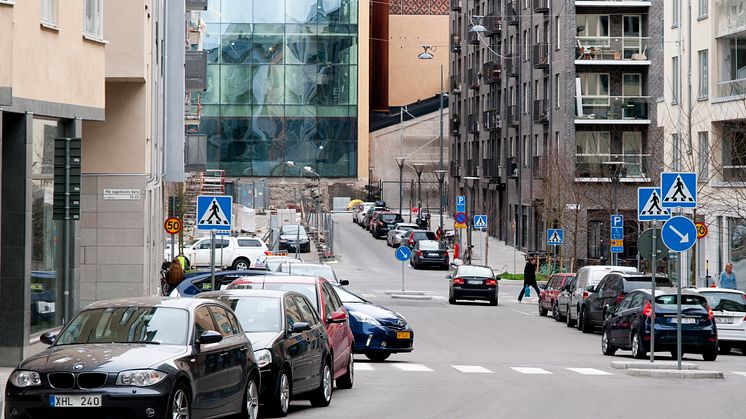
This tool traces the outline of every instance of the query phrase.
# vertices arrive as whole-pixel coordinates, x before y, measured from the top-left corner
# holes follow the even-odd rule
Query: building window
[[[680,0],[673,0],[671,1],[672,5],[672,27],[678,27],[680,24]]]
[[[524,29],[523,34],[523,38],[524,52],[523,61],[527,61],[529,60],[530,50],[529,35],[529,31]]]
[[[84,32],[85,34],[99,39],[103,39],[103,0],[85,0],[85,9]]]
[[[580,73],[578,76],[581,82],[582,106],[592,106],[594,105],[609,106],[609,74],[601,73]]]
[[[561,97],[560,99],[561,94],[560,79],[560,74],[556,72],[555,77],[555,106],[558,110],[559,109],[561,105]]]
[[[596,178],[603,177],[603,162],[609,161],[611,154],[611,141],[610,132],[604,131],[578,131],[576,134],[576,177],[583,178]]]
[[[522,156],[522,163],[523,167],[527,167],[529,166],[530,156],[530,146],[528,138],[530,138],[524,134],[523,138],[522,151],[523,151]]]
[[[708,17],[709,9],[709,0],[699,0],[698,17],[698,19],[703,19]]]
[[[673,171],[681,171],[681,146],[679,134],[675,133],[672,136],[672,162],[671,167]]]
[[[634,178],[648,177],[648,155],[643,154],[642,149],[642,132],[638,131],[628,131],[623,133],[622,138],[622,156],[616,159],[624,162],[625,177]]]
[[[746,30],[738,33],[725,36],[717,39],[717,44],[719,56],[720,68],[717,88],[719,97],[728,96],[742,95],[746,93]],[[746,14],[746,10],[742,13]]]
[[[672,73],[671,77],[672,99],[672,104],[678,104],[680,97],[680,74],[679,57],[672,57],[672,65],[671,69]]]
[[[601,238],[602,221],[594,220],[589,222],[587,238],[587,257],[590,259],[597,259],[601,258],[602,254],[601,248],[602,246],[602,236]]]
[[[642,75],[638,73],[634,73],[630,74],[623,74],[623,97],[637,97],[642,96]]]
[[[698,178],[700,181],[707,182],[709,175],[709,166],[710,148],[709,143],[708,132],[704,131],[698,133]]]
[[[41,22],[47,25],[56,26],[57,24],[57,0],[41,0]]]
[[[561,36],[560,17],[556,15],[555,20],[556,35],[555,44],[555,48],[558,52],[560,50],[561,42]]]
[[[728,123],[723,125],[722,130],[722,169],[723,181],[730,182],[746,182],[746,126],[739,123]]]
[[[698,52],[698,72],[699,76],[698,85],[698,99],[707,99],[709,92],[709,80],[708,57],[708,50],[703,50]]]

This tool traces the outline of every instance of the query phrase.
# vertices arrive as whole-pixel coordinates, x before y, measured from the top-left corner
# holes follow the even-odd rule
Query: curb
[[[631,376],[641,377],[662,378],[696,379],[724,379],[724,373],[717,371],[683,370],[655,369],[633,369],[627,369],[627,374]]]
[[[421,295],[391,294],[391,298],[396,299],[418,300],[432,300],[432,296]]]
[[[628,369],[651,370],[678,370],[677,362],[673,361],[660,361],[652,363],[644,361],[612,361],[610,367],[616,369]],[[691,363],[684,363],[682,365],[682,370],[698,370],[698,365]]]
[[[432,292],[423,291],[405,290],[387,290],[383,292],[389,295],[393,294],[402,295],[406,295],[423,296]]]

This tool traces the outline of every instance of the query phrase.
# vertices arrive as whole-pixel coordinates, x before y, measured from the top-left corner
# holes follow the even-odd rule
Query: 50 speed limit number
[[[165,220],[164,224],[164,228],[166,232],[173,235],[177,234],[181,231],[182,227],[182,223],[180,219],[176,217],[170,217]]]

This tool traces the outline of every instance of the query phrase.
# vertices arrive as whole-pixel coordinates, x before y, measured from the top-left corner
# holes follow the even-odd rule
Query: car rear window
[[[402,221],[402,217],[400,215],[396,214],[383,214],[381,217],[383,221],[389,223]]]
[[[626,280],[625,292],[629,292],[633,290],[646,288],[650,288],[652,280],[652,276],[637,276],[633,277],[627,277]],[[656,286],[661,287],[672,287],[674,286],[668,278],[658,277],[656,279]]]
[[[420,240],[434,240],[436,235],[432,232],[427,231],[429,232],[415,232],[414,235],[415,240],[419,241]]]
[[[435,241],[424,240],[420,242],[420,249],[425,250],[443,250],[441,245],[439,242]]]
[[[477,266],[459,266],[457,273],[458,276],[467,276],[482,277],[493,278],[494,276],[493,272],[490,268]]]
[[[697,306],[706,307],[708,306],[707,301],[704,297],[696,295],[692,295],[684,294],[681,301],[682,306]],[[656,297],[656,304],[673,306],[677,305],[677,294],[669,294],[667,295],[660,295]]]
[[[746,312],[746,298],[743,294],[724,292],[702,292],[702,294],[708,302],[711,308],[716,311]]]
[[[256,239],[238,239],[237,241],[239,246],[242,247],[262,247],[262,245],[260,241]]]

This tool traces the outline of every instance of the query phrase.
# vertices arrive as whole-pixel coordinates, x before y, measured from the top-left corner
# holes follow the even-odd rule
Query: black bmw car
[[[449,280],[449,304],[455,304],[457,300],[485,300],[489,301],[490,305],[498,306],[499,280],[490,267],[474,265],[461,265],[456,268],[454,273],[445,277]]]
[[[302,294],[290,291],[252,290],[230,290],[200,294],[198,298],[210,298],[219,300],[232,307],[247,336],[251,340],[254,350],[254,354],[261,372],[260,401],[264,407],[276,416],[287,416],[291,399],[302,398],[310,399],[313,406],[324,407],[330,404],[333,384],[331,368],[332,360],[327,332],[312,303]]]
[[[50,332],[42,336],[41,341],[52,346],[24,360],[10,375],[6,388],[5,418],[10,418],[170,418],[203,418],[237,414],[244,418],[257,418],[259,406],[260,373],[251,346],[233,312],[227,306],[215,300],[158,298],[147,297],[104,301],[92,304],[78,314],[56,335]]]

